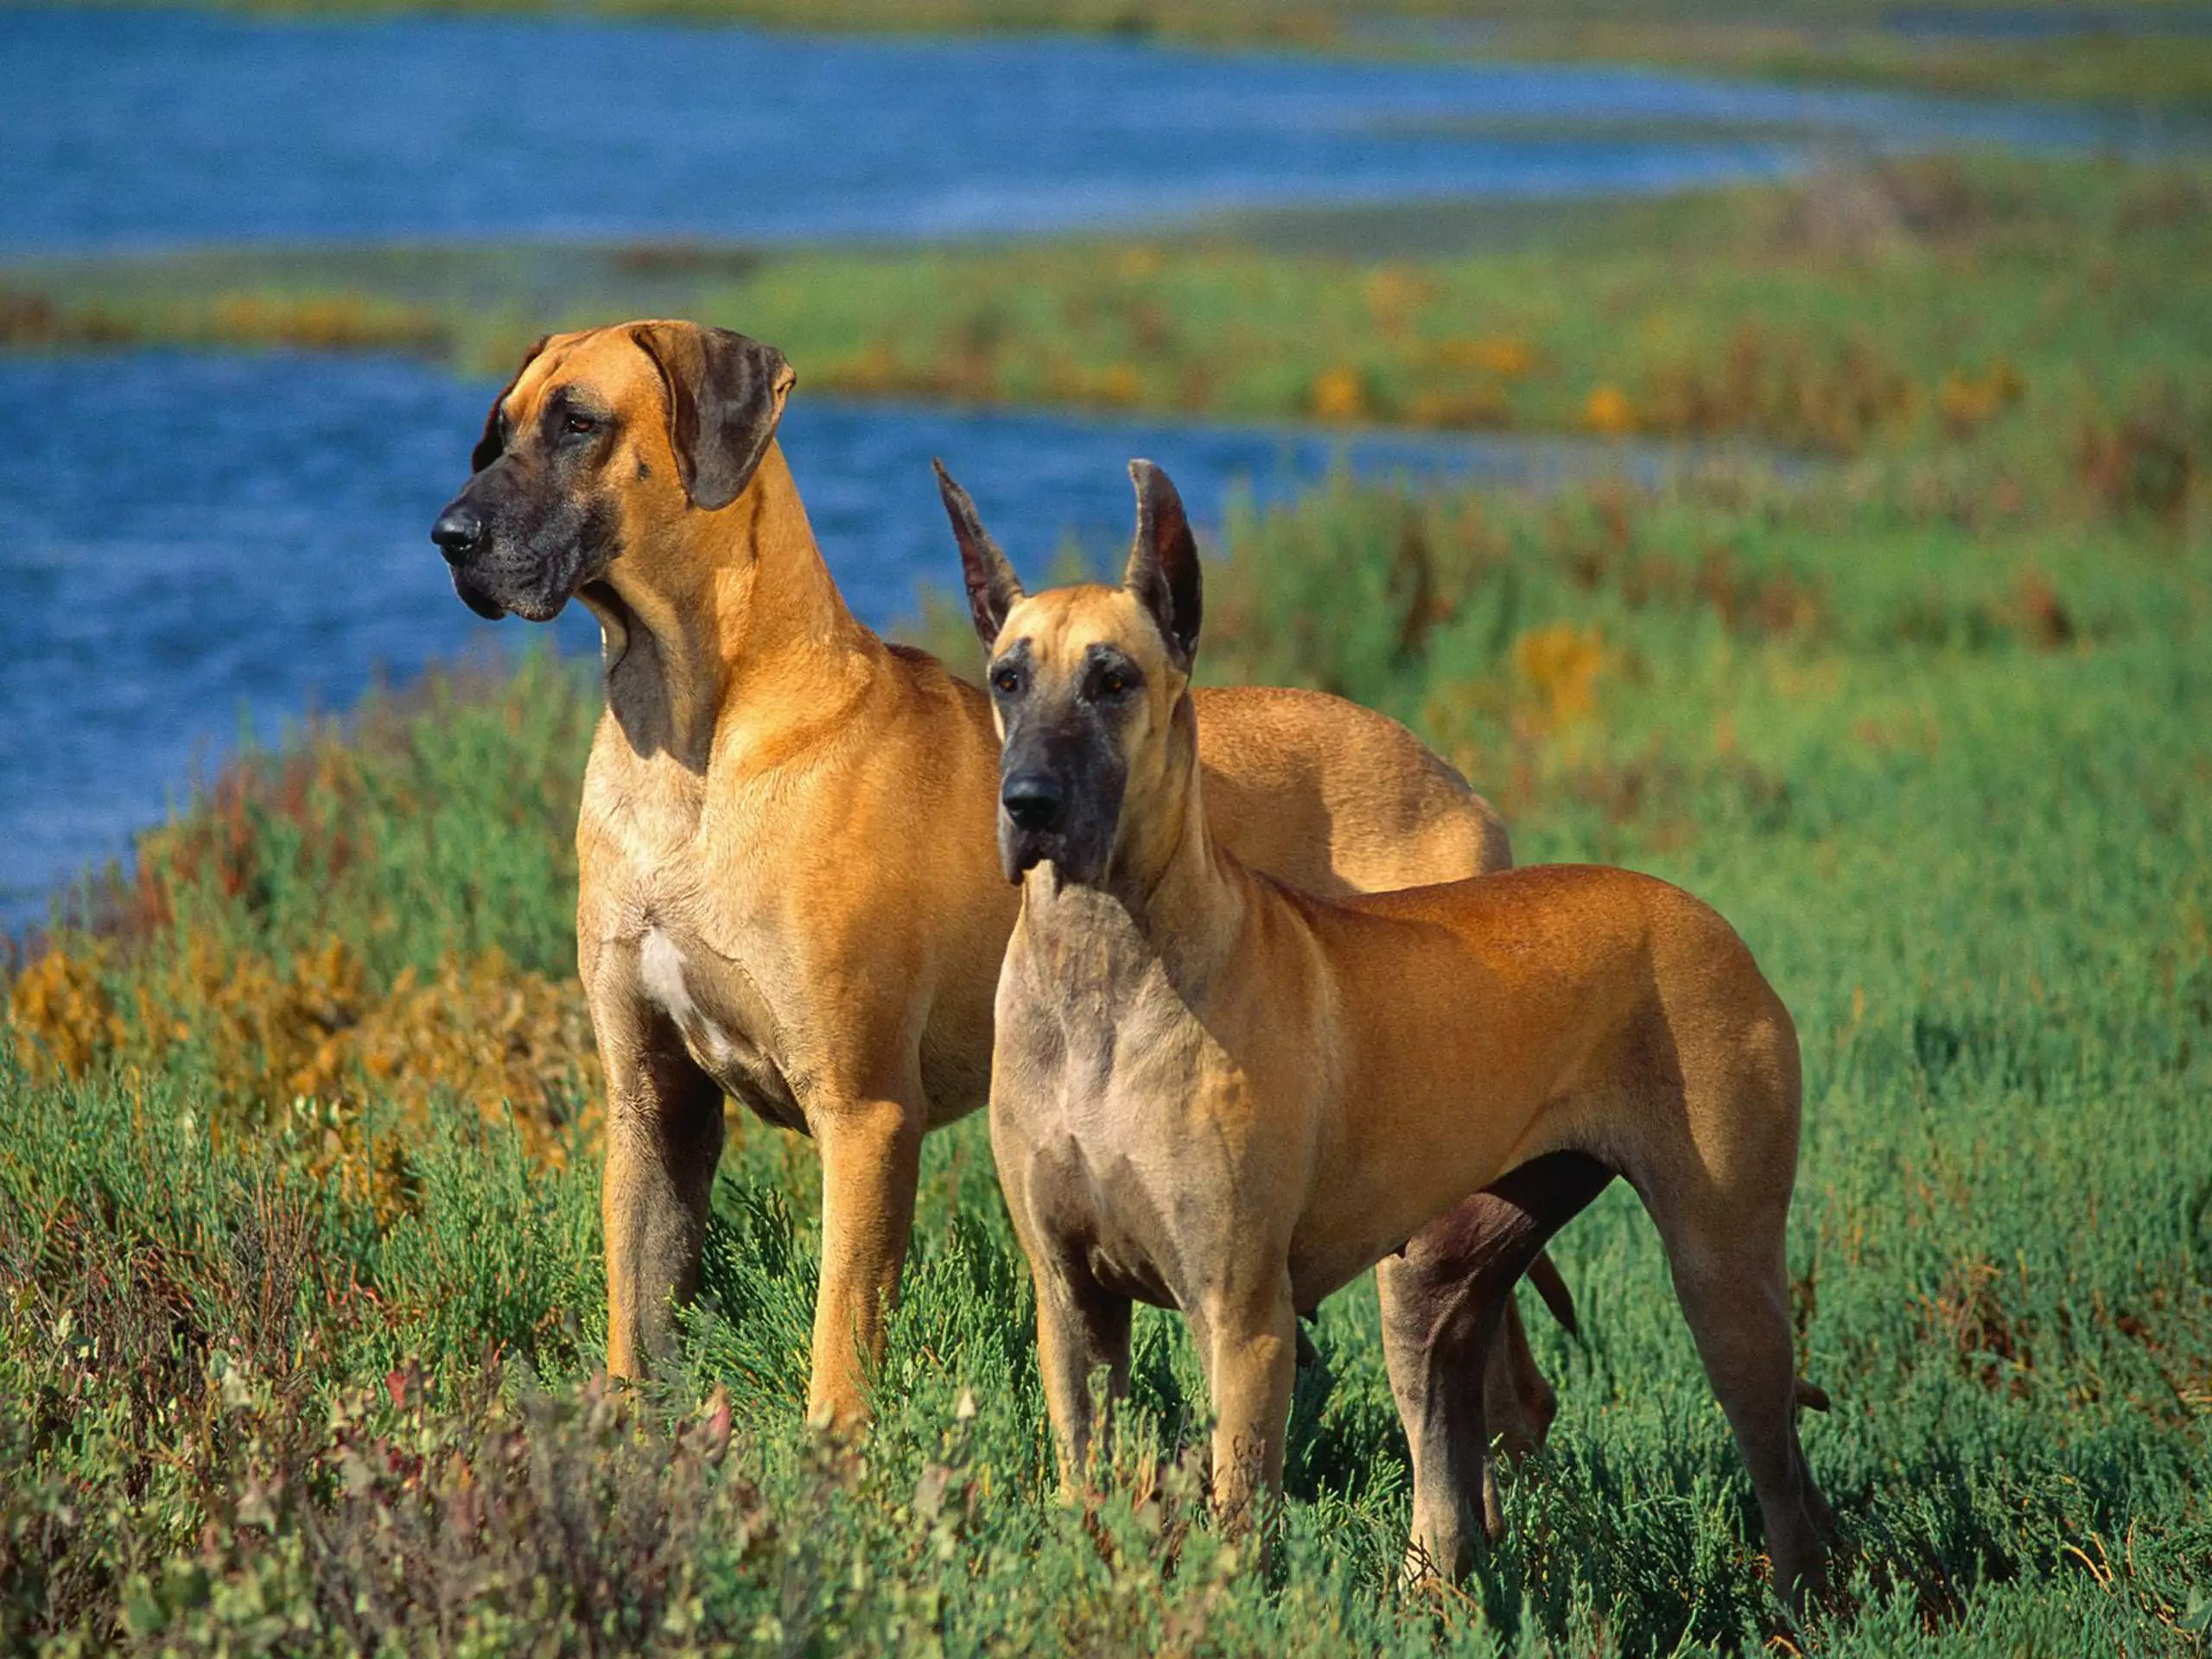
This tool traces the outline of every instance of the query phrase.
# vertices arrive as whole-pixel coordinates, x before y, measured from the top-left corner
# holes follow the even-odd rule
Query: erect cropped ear
[[[932,460],[939,488],[960,551],[973,624],[987,648],[995,642],[1009,613],[1025,594],[1010,562],[982,524],[971,498],[952,478],[940,460]]]
[[[471,461],[472,473],[482,471],[503,453],[505,446],[501,429],[501,415],[504,403],[531,364],[543,349],[550,335],[541,335],[527,350],[513,375],[493,402],[481,435],[472,454]]]
[[[1202,584],[1197,547],[1180,497],[1164,470],[1141,458],[1128,464],[1137,496],[1137,518],[1135,543],[1124,575],[1124,586],[1145,605],[1168,644],[1172,661],[1186,673],[1193,663],[1201,620]]]
[[[681,482],[692,505],[715,511],[734,501],[749,483],[776,432],[795,373],[777,349],[734,332],[684,322],[651,322],[633,326],[631,336],[654,362],[663,381],[668,408],[668,433]]]

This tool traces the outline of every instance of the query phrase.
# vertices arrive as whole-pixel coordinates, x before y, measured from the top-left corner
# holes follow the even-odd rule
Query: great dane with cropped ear
[[[986,698],[925,654],[884,643],[851,617],[825,568],[774,435],[794,376],[778,351],[734,332],[651,320],[542,340],[493,406],[468,481],[433,529],[461,597],[481,613],[549,620],[575,596],[603,629],[607,709],[589,759],[579,824],[578,958],[609,1087],[603,1192],[610,1370],[634,1377],[671,1333],[670,1301],[694,1292],[728,1094],[770,1122],[812,1135],[822,1155],[823,1236],[808,1411],[827,1424],[857,1423],[910,1235],[922,1134],[981,1106],[988,1092],[993,988],[1018,902],[993,850],[998,749]],[[1209,791],[1223,832],[1255,863],[1318,892],[1389,887],[1504,866],[1507,839],[1490,807],[1399,725],[1336,699],[1292,690],[1205,692]],[[1526,1445],[1541,1440],[1555,1403],[1516,1326],[1488,1381],[1497,1422]]]
[[[1180,502],[1164,473],[1137,461],[1138,531],[1123,583],[1024,594],[1008,567],[966,561],[1002,744],[998,842],[1005,873],[1023,892],[997,993],[990,1127],[1002,1188],[1035,1279],[1040,1366],[1067,1479],[1082,1479],[1093,1431],[1092,1374],[1126,1381],[1132,1299],[1183,1310],[1213,1396],[1212,1493],[1231,1518],[1281,1486],[1298,1314],[1373,1265],[1386,1292],[1386,1358],[1414,1457],[1414,1560],[1450,1573],[1464,1569],[1489,1446],[1478,1377],[1516,1278],[1550,1235],[1621,1173],[1656,1221],[1681,1306],[1754,1482],[1779,1588],[1800,1604],[1821,1582],[1827,1513],[1801,1450],[1783,1238],[1799,1142],[1800,1059],[1792,1019],[1726,921],[1680,889],[1615,868],[1546,866],[1367,897],[1316,899],[1253,871],[1220,830],[1213,780],[1201,763],[1214,713],[1190,692],[1202,607],[1199,563]],[[1475,1234],[1424,1232],[1486,1185],[1495,1209]]]

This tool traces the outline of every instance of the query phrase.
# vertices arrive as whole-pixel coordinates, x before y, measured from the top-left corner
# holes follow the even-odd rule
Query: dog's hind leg
[[[1757,1049],[1737,1049],[1726,1065],[1699,1066],[1693,1052],[1681,1092],[1650,1112],[1645,1121],[1668,1126],[1660,1139],[1631,1154],[1632,1178],[1661,1235],[1674,1284],[1711,1385],[1726,1415],[1760,1505],[1777,1588],[1797,1611],[1821,1591],[1825,1556],[1821,1521],[1829,1512],[1812,1478],[1796,1429],[1800,1386],[1796,1370],[1786,1264],[1786,1230],[1798,1145],[1795,1041],[1761,1058]]]
[[[1496,1338],[1510,1306],[1513,1287],[1549,1238],[1609,1184],[1613,1173],[1586,1154],[1564,1151],[1533,1160],[1459,1205],[1377,1265],[1387,1367],[1411,1451],[1414,1478],[1414,1519],[1408,1560],[1409,1574],[1459,1576],[1471,1566],[1477,1516],[1486,1535],[1495,1538],[1503,1530],[1490,1452],[1485,1389]]]
[[[1687,1206],[1661,1222],[1675,1286],[1712,1386],[1728,1419],[1759,1502],[1777,1586],[1796,1607],[1821,1589],[1824,1553],[1818,1519],[1827,1508],[1812,1479],[1796,1427],[1796,1386],[1779,1213],[1767,1225],[1745,1227],[1740,1212],[1713,1217]]]
[[[1535,1363],[1516,1299],[1510,1294],[1499,1298],[1500,1320],[1483,1366],[1484,1427],[1507,1465],[1516,1466],[1542,1446],[1558,1412],[1558,1393]]]

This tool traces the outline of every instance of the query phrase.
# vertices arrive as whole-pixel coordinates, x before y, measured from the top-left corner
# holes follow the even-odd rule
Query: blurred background
[[[888,625],[950,571],[924,461],[942,451],[1027,559],[1120,534],[1122,461],[1152,452],[1217,523],[1234,491],[1263,503],[1341,463],[1355,472],[1526,481],[1668,464],[1665,439],[1740,437],[1791,465],[1808,435],[1759,419],[1652,420],[1607,365],[1569,364],[1512,306],[1435,306],[1420,264],[1599,235],[1618,204],[1760,181],[1830,179],[1806,204],[1845,237],[1886,234],[1909,213],[1866,181],[1883,160],[1942,153],[2155,156],[2195,148],[2212,13],[2184,7],[1773,10],[1757,28],[1681,12],[1500,9],[1475,16],[1313,4],[1108,10],[1072,3],[1016,32],[994,6],[673,9],[666,18],[79,9],[0,11],[0,547],[21,645],[0,666],[0,916],[22,923],[80,868],[114,855],[238,742],[475,648],[492,632],[453,602],[422,532],[453,488],[496,376],[544,327],[652,314],[694,315],[775,340],[799,365],[787,442],[833,566],[864,618]],[[1373,375],[1357,330],[1427,336]],[[568,618],[562,648],[590,651],[588,621]],[[1298,286],[1325,296],[1302,321]]]

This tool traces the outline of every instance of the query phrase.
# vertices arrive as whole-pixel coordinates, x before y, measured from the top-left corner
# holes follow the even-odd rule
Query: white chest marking
[[[726,1062],[733,1057],[734,1046],[728,1035],[704,1015],[693,1001],[685,979],[683,957],[673,939],[658,927],[648,931],[639,944],[639,980],[645,995],[664,1010],[688,1039],[717,1061]]]

